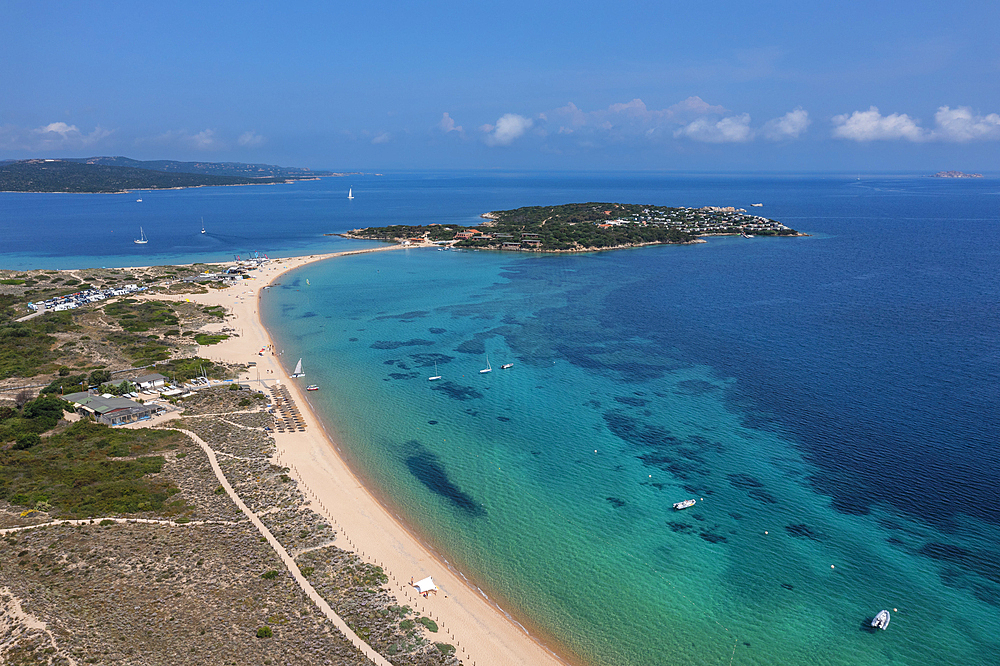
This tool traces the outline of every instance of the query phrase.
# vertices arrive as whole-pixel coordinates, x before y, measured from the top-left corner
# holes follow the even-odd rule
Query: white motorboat
[[[871,626],[878,629],[886,630],[890,620],[890,614],[888,610],[882,609],[871,622]]]
[[[690,499],[679,502],[673,504],[673,508],[676,510],[680,510],[688,508],[696,504],[696,499]]]

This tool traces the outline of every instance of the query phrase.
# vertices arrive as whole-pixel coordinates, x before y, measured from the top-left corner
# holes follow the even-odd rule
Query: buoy
[[[899,611],[895,608],[893,608],[893,612],[897,612]]]
[[[594,450],[595,455],[598,451],[596,450]]]
[[[768,531],[765,531],[764,534],[767,535],[768,535]]]
[[[831,569],[834,569],[835,567],[835,565],[831,565]]]

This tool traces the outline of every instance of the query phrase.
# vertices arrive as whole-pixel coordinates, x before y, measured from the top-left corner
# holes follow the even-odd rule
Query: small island
[[[941,171],[934,174],[932,177],[939,178],[981,178],[984,176],[979,173],[966,173],[959,171]]]
[[[141,161],[123,157],[90,157],[92,158],[37,159],[0,161],[0,192],[58,193],[120,193],[136,190],[171,189],[212,186],[286,183],[301,180],[314,180],[320,177],[347,175],[329,172],[261,164],[195,162],[182,162],[167,160]]]
[[[398,225],[357,229],[342,235],[346,237],[407,243],[444,243],[463,248],[549,252],[580,252],[659,244],[703,243],[702,237],[719,235],[764,236],[799,236],[804,235],[774,220],[746,213],[745,209],[709,206],[698,208],[592,202],[547,206],[537,206],[485,213],[481,216],[485,221],[476,226],[446,225]]]

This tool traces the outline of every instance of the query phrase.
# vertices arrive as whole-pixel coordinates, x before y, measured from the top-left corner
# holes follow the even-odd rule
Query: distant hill
[[[164,189],[211,186],[283,183],[298,180],[338,175],[331,172],[253,164],[161,161],[140,161],[122,157],[94,157],[63,159],[36,159],[0,162],[0,191],[29,192],[110,193],[141,189]]]
[[[305,168],[285,167],[263,164],[251,164],[232,162],[215,163],[211,162],[182,162],[170,160],[162,160],[142,161],[120,156],[111,157],[103,156],[83,158],[67,158],[66,161],[100,165],[129,167],[171,173],[185,173],[252,178],[292,178],[296,179],[338,175],[328,171],[312,171]]]

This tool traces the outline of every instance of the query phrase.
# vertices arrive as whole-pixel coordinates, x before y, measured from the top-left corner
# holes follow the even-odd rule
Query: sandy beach
[[[291,379],[279,356],[270,353],[271,339],[261,323],[258,304],[267,287],[285,273],[313,262],[357,253],[403,250],[400,245],[372,249],[274,260],[251,273],[251,278],[229,288],[201,294],[155,295],[157,300],[188,300],[206,305],[222,305],[233,315],[224,322],[207,326],[209,332],[227,327],[238,331],[240,335],[198,350],[201,357],[241,364],[257,362],[240,380],[267,391],[278,383],[287,387],[305,422],[305,431],[275,432],[277,451],[275,463],[286,466],[312,502],[312,509],[327,517],[338,533],[338,545],[383,568],[390,579],[389,586],[401,603],[406,604],[433,618],[440,625],[439,640],[455,644],[462,662],[482,666],[513,664],[562,664],[566,663],[532,637],[440,560],[366,490],[338,452],[339,444],[329,436],[306,400],[305,379]],[[440,591],[423,598],[409,582],[432,576]]]

